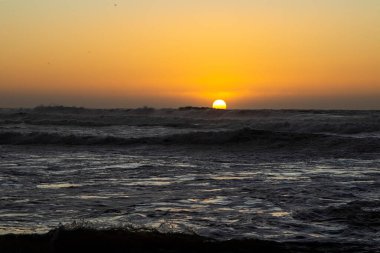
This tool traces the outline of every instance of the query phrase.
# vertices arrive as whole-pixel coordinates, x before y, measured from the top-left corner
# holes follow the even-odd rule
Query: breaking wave
[[[260,130],[256,130],[249,128],[241,128],[243,129],[218,131],[199,131],[195,132],[154,137],[128,138],[124,138],[115,136],[73,135],[64,135],[56,133],[35,132],[27,133],[7,131],[8,132],[0,132],[0,144],[23,145],[90,145],[136,145],[140,144],[155,145],[221,145],[225,144],[238,145],[248,145],[253,148],[276,149],[281,149],[294,150],[298,149],[309,150],[318,149],[319,151],[328,150],[335,150],[365,152],[380,152],[380,143],[378,138],[354,138],[322,134],[302,133],[280,132]]]

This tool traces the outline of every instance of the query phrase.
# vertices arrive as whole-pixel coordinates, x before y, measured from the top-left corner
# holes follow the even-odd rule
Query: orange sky
[[[111,1],[107,0],[71,0],[63,1],[41,0],[0,0],[0,107],[31,106],[42,104],[58,104],[97,107],[135,107],[145,105],[159,107],[175,107],[187,105],[210,106],[214,99],[221,98],[226,100],[231,108],[327,108],[380,109],[380,0],[294,0],[290,1],[280,0],[144,0]]]

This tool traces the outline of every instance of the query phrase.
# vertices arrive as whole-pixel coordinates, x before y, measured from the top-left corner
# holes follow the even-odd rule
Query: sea
[[[153,229],[163,233],[174,233],[194,234],[219,240],[240,239],[253,239],[281,242],[305,242],[348,243],[365,245],[374,251],[379,250],[380,240],[380,111],[308,110],[215,110],[208,108],[187,107],[176,109],[155,109],[146,107],[134,109],[93,109],[57,106],[41,106],[31,109],[0,109],[0,234],[41,234],[61,226],[101,229],[116,228]]]

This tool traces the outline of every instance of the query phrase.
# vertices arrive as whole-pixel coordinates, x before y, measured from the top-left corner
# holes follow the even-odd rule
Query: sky
[[[210,106],[215,99],[224,99],[230,108],[248,108],[253,109],[270,108],[333,109],[380,109],[380,0],[152,0],[0,0],[0,107],[31,107],[44,104],[93,107],[97,108],[153,106],[158,108],[188,106]]]

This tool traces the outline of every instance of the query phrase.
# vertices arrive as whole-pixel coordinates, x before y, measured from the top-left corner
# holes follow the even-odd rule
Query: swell
[[[380,141],[376,138],[354,138],[320,134],[280,132],[260,130],[256,130],[249,128],[241,128],[243,129],[220,131],[204,131],[155,137],[129,138],[125,138],[110,136],[96,136],[90,135],[86,136],[70,135],[63,135],[56,133],[47,133],[39,132],[25,133],[8,131],[6,132],[0,132],[0,144],[21,145],[137,145],[141,144],[150,145],[222,145],[228,144],[233,145],[248,145],[253,148],[268,149],[278,149],[295,150],[299,149],[306,150],[319,150],[317,151],[332,150],[366,152],[380,152]]]
[[[330,133],[341,134],[380,133],[380,111],[341,111],[301,110],[235,110],[221,111],[204,108],[160,109],[147,108],[131,109],[111,109],[107,110],[103,109],[91,109],[70,107],[54,106],[52,107],[38,107],[32,110],[23,110],[19,109],[7,110],[0,110],[0,125],[14,125],[18,124],[58,126],[74,126],[97,127],[125,125],[126,126],[158,126],[184,128],[189,128],[212,127],[216,126],[223,127],[226,125],[231,126],[251,126],[257,129],[272,131],[301,132],[308,133]]]
[[[351,226],[360,227],[368,229],[376,229],[380,228],[380,201],[375,200],[373,201],[366,201],[354,201],[344,204],[337,206],[331,206],[324,208],[317,208],[303,212],[299,212],[295,214],[295,218],[309,221],[318,222],[324,222],[324,221],[341,223],[350,225]]]

